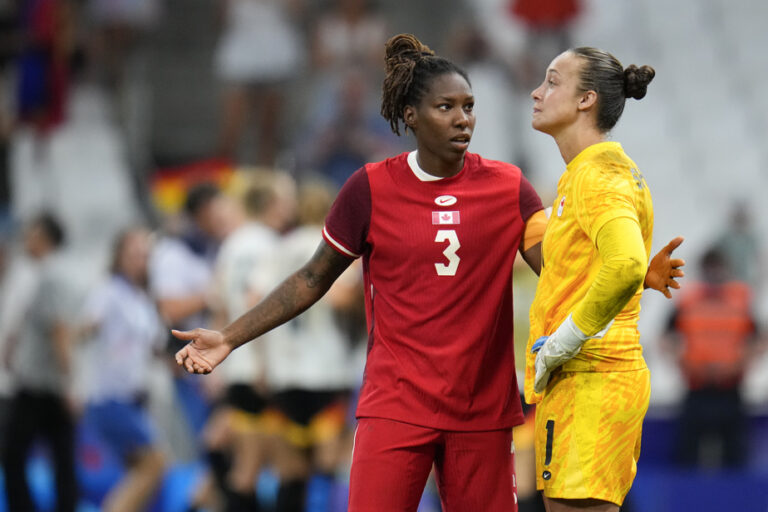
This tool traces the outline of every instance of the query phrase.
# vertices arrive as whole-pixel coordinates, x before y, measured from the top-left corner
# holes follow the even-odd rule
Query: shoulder
[[[502,175],[505,177],[518,177],[522,176],[522,172],[519,167],[511,163],[485,158],[477,154],[468,152],[466,155],[467,163],[471,169],[475,169],[487,173],[492,173]]]
[[[408,160],[408,156],[409,152],[405,152],[388,158],[381,161],[366,164],[355,173],[352,175],[359,174],[364,175],[365,179],[374,178],[374,179],[381,175],[409,169]],[[362,177],[358,176],[358,180]]]
[[[166,237],[162,237],[153,247],[150,257],[150,265],[155,272],[169,272],[180,270],[201,260],[185,243],[176,238]]]
[[[630,188],[634,183],[631,161],[614,159],[597,159],[584,162],[572,170],[574,187],[586,193],[590,191],[598,193],[609,192],[613,193],[630,192]]]
[[[631,178],[631,172],[636,166],[618,143],[603,143],[590,152],[589,156],[580,161],[578,166],[574,169],[578,175],[588,179],[626,179]]]
[[[113,274],[109,274],[100,278],[90,290],[87,295],[86,303],[90,304],[92,309],[95,304],[99,304],[103,308],[121,302],[127,293],[121,278]]]
[[[752,298],[752,289],[747,283],[740,281],[729,281],[724,285],[726,292],[732,299],[745,305],[749,304]]]

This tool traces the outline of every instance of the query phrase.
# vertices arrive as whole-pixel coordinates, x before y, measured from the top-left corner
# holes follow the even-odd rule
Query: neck
[[[578,154],[588,147],[606,140],[605,132],[604,134],[592,126],[586,127],[576,124],[568,127],[559,133],[553,136],[559,148],[562,157],[566,164],[570,163]]]
[[[455,159],[445,160],[430,152],[419,148],[417,151],[417,161],[421,169],[430,175],[444,178],[454,176],[460,172],[464,165],[464,158],[466,153],[458,154]]]

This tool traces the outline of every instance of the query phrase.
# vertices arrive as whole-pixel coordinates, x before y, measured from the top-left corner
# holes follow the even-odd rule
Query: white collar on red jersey
[[[407,160],[410,168],[414,174],[419,180],[424,182],[437,181],[443,179],[442,177],[434,176],[428,173],[421,168],[418,163],[417,158],[417,149],[408,154]]]

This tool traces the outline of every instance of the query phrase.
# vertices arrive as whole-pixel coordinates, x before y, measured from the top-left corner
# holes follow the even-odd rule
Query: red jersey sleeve
[[[364,167],[357,170],[346,182],[340,191],[326,218],[323,233],[324,240],[332,247],[344,255],[352,257],[359,257],[366,251],[367,239],[371,215],[371,191],[367,173]]]
[[[521,173],[521,180],[519,190],[519,198],[520,212],[523,222],[525,222],[536,212],[544,208],[541,200],[534,188],[526,178]]]

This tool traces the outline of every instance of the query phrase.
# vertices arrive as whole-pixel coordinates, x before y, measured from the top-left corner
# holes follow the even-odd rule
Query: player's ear
[[[593,90],[589,90],[583,93],[582,93],[579,99],[578,108],[579,111],[585,111],[589,110],[595,106],[597,102],[597,93]]]
[[[417,116],[416,109],[410,105],[406,105],[403,110],[403,119],[407,129],[409,129],[413,131],[416,127]]]

